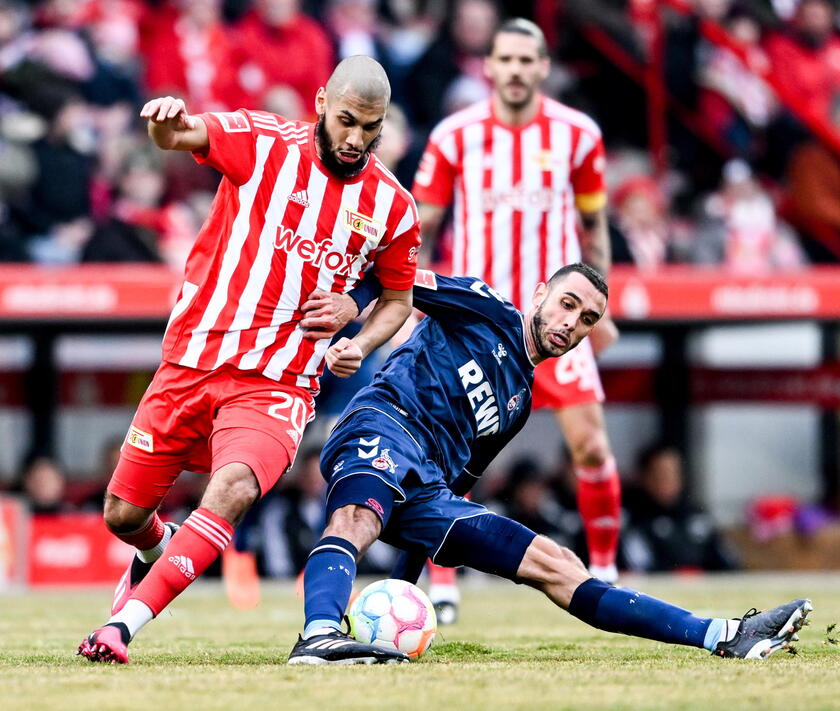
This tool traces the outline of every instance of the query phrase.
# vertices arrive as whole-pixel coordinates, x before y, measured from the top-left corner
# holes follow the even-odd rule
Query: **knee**
[[[602,429],[595,428],[588,431],[585,435],[578,437],[576,441],[570,443],[572,458],[575,465],[595,468],[604,466],[612,456],[612,454],[606,434]]]
[[[527,552],[520,570],[520,575],[536,586],[542,588],[568,585],[572,583],[578,583],[589,576],[581,561],[574,552],[543,536],[537,536]]]
[[[258,481],[253,471],[245,464],[236,463],[227,465],[216,471],[205,494],[203,505],[215,511],[220,502],[224,502],[223,508],[226,510],[218,513],[230,521],[228,513],[237,519],[241,517],[253,503],[259,499],[261,493]]]
[[[109,530],[115,534],[132,532],[141,528],[146,523],[153,512],[129,503],[108,492],[105,498],[103,514],[104,521]]]
[[[334,511],[324,532],[324,536],[335,536],[350,541],[357,549],[360,555],[377,539],[381,531],[382,523],[378,515],[366,507],[357,505],[346,505]]]

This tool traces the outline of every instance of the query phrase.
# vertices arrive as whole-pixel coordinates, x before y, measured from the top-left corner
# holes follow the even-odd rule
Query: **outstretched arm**
[[[140,117],[148,119],[147,131],[150,137],[159,148],[167,150],[204,151],[209,148],[208,132],[205,123],[200,117],[189,115],[183,100],[169,96],[152,99],[141,108]]]
[[[403,324],[411,313],[412,307],[412,290],[399,290],[383,289],[377,302],[359,333],[353,339],[343,338],[329,348],[326,355],[327,364],[333,374],[343,378],[353,375],[359,368],[363,359],[393,336]]]

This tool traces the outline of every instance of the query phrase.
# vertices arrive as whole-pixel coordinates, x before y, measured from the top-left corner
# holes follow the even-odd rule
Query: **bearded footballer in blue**
[[[531,310],[524,315],[481,280],[418,271],[413,297],[415,306],[427,315],[404,344],[395,350],[372,382],[352,399],[327,440],[321,456],[321,470],[327,481],[327,528],[310,555],[304,573],[306,628],[289,656],[289,664],[395,663],[408,660],[401,652],[364,644],[341,632],[341,623],[351,592],[358,559],[378,537],[408,553],[399,576],[414,582],[427,556],[443,566],[467,566],[534,587],[572,615],[600,629],[707,649],[720,656],[764,657],[788,645],[812,608],[809,600],[799,599],[763,613],[749,614],[740,619],[700,618],[685,610],[627,588],[616,588],[591,576],[573,552],[464,497],[489,463],[522,427],[529,416],[534,366],[542,360],[563,355],[588,335],[607,309],[608,289],[600,275],[585,264],[572,264],[557,271],[547,283],[537,285]],[[360,310],[380,292],[374,275],[368,275],[351,293],[335,299],[354,299]],[[330,368],[338,375],[352,372],[352,341],[347,342]]]

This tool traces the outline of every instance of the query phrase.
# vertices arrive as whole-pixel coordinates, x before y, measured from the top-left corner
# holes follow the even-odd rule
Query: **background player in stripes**
[[[413,198],[371,153],[389,105],[390,87],[382,66],[366,56],[343,60],[314,99],[319,119],[314,126],[257,110],[189,115],[183,101],[168,96],[150,101],[142,109],[151,138],[160,148],[192,151],[197,161],[215,167],[224,177],[188,260],[184,282],[164,337],[162,363],[139,406],[108,489],[103,517],[113,533],[140,550],[116,591],[110,620],[83,640],[78,652],[92,661],[126,663],[128,641],[211,564],[229,543],[234,527],[254,500],[266,493],[293,461],[304,428],[314,415],[312,402],[325,361],[336,375],[351,375],[365,356],[393,335],[409,314],[420,230]],[[300,325],[303,304],[312,292],[341,293],[349,289],[369,263],[378,266],[385,292],[358,335],[330,346],[330,332],[309,340]],[[199,506],[177,531],[162,523],[155,510],[183,468],[213,474]]]
[[[503,23],[495,34],[484,70],[494,87],[490,98],[449,116],[433,130],[412,187],[420,209],[425,255],[430,255],[447,206],[453,205],[454,232],[452,273],[480,277],[521,309],[527,306],[534,286],[563,265],[582,260],[607,277],[611,265],[605,209],[604,151],[600,130],[590,118],[539,93],[539,86],[550,70],[544,35],[534,23],[514,18]],[[598,577],[614,582],[620,511],[620,486],[617,468],[606,434],[602,407],[603,393],[589,341],[559,360],[545,362],[535,372],[534,407],[552,407],[572,454],[578,485],[578,504],[586,532],[590,570]],[[430,596],[439,607],[458,600],[453,576],[433,569]],[[592,336],[595,348],[607,346],[618,333],[607,315]]]

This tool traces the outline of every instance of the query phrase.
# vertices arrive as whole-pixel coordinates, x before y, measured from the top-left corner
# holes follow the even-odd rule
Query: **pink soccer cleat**
[[[106,625],[92,632],[89,636],[84,639],[78,648],[77,653],[92,662],[99,662],[115,664],[129,664],[127,644],[123,641],[120,629],[113,625]]]

